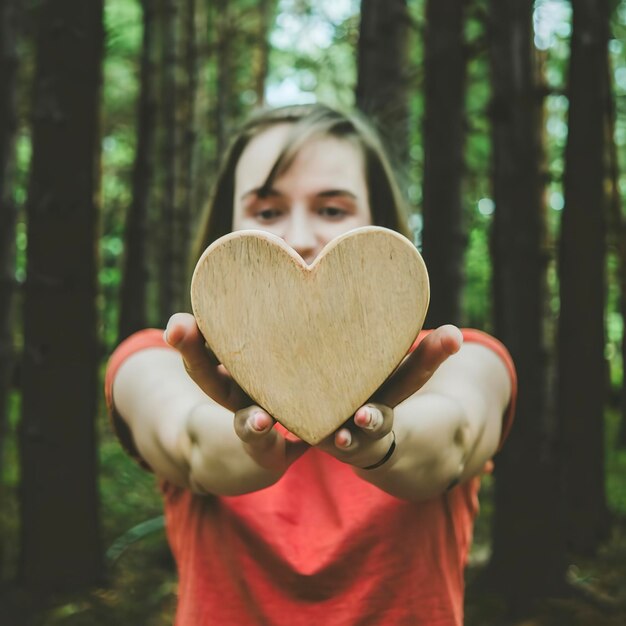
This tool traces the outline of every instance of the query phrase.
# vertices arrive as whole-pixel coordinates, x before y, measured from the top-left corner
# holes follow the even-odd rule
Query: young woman
[[[113,355],[107,373],[107,394],[118,436],[129,451],[159,477],[164,497],[168,537],[180,574],[177,626],[232,625],[400,625],[457,626],[463,623],[463,575],[477,509],[478,476],[500,446],[510,426],[516,381],[511,358],[499,342],[481,332],[446,326],[420,336],[418,345],[374,400],[357,410],[353,418],[317,447],[310,447],[285,431],[263,409],[253,404],[208,351],[191,314],[175,314],[164,331],[145,330],[126,340]],[[214,240],[229,231],[252,228],[266,230],[281,237],[310,263],[329,241],[351,229],[373,223],[406,232],[400,194],[378,140],[364,122],[320,105],[283,108],[258,114],[243,127],[226,158],[201,233],[195,258]]]

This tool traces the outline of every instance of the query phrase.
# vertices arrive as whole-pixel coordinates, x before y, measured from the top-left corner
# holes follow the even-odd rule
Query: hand
[[[207,346],[193,316],[187,313],[176,313],[169,319],[164,335],[164,340],[181,354],[185,369],[194,382],[213,400],[233,412],[251,405],[252,401],[249,397],[232,378],[226,369],[217,359]]]
[[[365,468],[378,462],[385,457],[396,437],[392,431],[393,423],[393,409],[388,406],[378,403],[371,402],[359,408],[351,419],[334,433],[317,446],[321,449],[342,461],[360,468]]]
[[[319,447],[339,459],[360,468],[365,468],[382,460],[389,451],[395,439],[393,428],[393,408],[424,386],[444,361],[460,349],[464,338],[457,326],[447,325],[439,328],[427,335],[413,352],[405,358],[395,371],[372,397],[370,402],[356,411],[354,417],[332,435],[321,443]]]
[[[291,441],[280,434],[274,427],[276,420],[259,406],[253,405],[236,412],[234,418],[234,427],[237,435],[243,443],[244,449],[257,464],[266,469],[283,472],[310,447],[305,441]]]
[[[395,407],[424,386],[447,359],[459,351],[463,342],[463,336],[460,330],[454,325],[444,325],[431,332],[422,340],[414,351],[404,358],[398,367],[373,396],[379,402]]]
[[[304,442],[295,442],[287,440],[274,428],[275,420],[265,411],[252,403],[251,399],[232,378],[226,368],[220,364],[215,356],[206,345],[193,316],[186,313],[177,313],[170,318],[164,335],[165,341],[180,353],[187,373],[202,390],[212,399],[234,413],[234,430],[243,443],[244,450],[256,463],[265,469],[283,472],[310,447]]]

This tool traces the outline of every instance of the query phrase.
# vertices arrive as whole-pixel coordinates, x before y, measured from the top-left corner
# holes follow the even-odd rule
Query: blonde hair
[[[365,165],[365,173],[373,224],[392,229],[411,238],[407,223],[407,209],[388,158],[376,133],[362,118],[355,114],[350,115],[340,112],[322,104],[296,105],[259,111],[251,116],[234,138],[224,158],[212,195],[201,217],[196,241],[192,251],[192,267],[207,246],[220,237],[232,231],[235,176],[236,166],[243,152],[252,139],[274,125],[287,123],[292,125],[283,149],[274,163],[262,188],[269,190],[276,178],[288,170],[301,148],[310,140],[319,137],[330,136],[350,141],[362,151]]]

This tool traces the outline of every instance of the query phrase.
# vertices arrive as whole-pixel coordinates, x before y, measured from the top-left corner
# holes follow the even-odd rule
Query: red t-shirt
[[[429,501],[415,503],[396,498],[357,477],[349,466],[313,448],[296,461],[275,485],[254,493],[233,497],[200,496],[162,481],[168,539],[178,567],[180,592],[175,626],[313,626],[462,626],[463,620],[464,568],[467,560],[478,503],[479,478],[475,478]],[[162,339],[162,331],[150,329],[135,334],[120,345],[111,358],[106,377],[106,394],[113,416],[112,383],[117,369],[127,357],[144,348],[168,347]],[[513,389],[512,402],[504,418],[501,441],[505,440],[511,425],[516,392],[516,377],[512,359],[500,342],[478,330],[463,330],[464,340],[484,344],[501,357],[509,372]],[[114,423],[122,444],[137,457],[129,431],[119,418]]]

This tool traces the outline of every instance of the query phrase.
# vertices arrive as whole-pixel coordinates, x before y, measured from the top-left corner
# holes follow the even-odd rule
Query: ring
[[[360,469],[366,470],[370,470],[378,468],[384,464],[390,459],[394,452],[396,447],[396,438],[394,430],[391,431],[393,438],[392,442],[386,454],[377,462],[371,465],[362,468]]]

